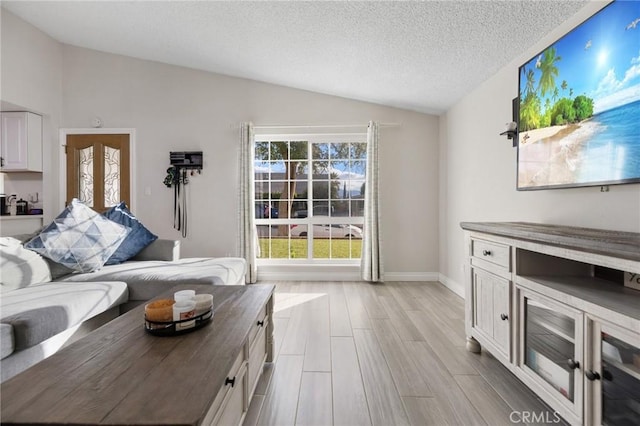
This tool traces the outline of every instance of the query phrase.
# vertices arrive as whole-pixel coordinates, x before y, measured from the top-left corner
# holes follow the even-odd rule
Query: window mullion
[[[307,166],[307,215],[306,219],[307,223],[307,259],[310,260],[314,258],[313,251],[313,227],[311,219],[313,215],[313,162],[312,158],[313,150],[312,151],[313,143],[309,140],[307,143]]]

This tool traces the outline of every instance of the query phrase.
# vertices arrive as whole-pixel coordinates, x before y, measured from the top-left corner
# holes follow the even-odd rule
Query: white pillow
[[[24,248],[20,240],[10,237],[0,237],[0,292],[8,291],[40,283],[51,281],[50,271],[47,263],[40,255]]]
[[[25,247],[38,253],[77,272],[90,272],[100,269],[120,245],[127,235],[130,229],[103,217],[77,199],[73,199],[69,206],[49,225],[37,236],[25,244]]]

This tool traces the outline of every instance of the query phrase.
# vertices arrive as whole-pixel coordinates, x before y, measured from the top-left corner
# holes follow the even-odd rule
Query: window
[[[361,258],[366,154],[366,135],[362,134],[335,135],[255,135],[255,215],[260,245],[259,259],[265,262],[328,262],[356,263]]]

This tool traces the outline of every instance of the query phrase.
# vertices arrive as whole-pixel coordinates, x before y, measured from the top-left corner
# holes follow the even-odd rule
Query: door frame
[[[66,180],[66,155],[65,151],[67,135],[82,134],[129,134],[130,187],[130,202],[129,209],[134,211],[137,197],[136,185],[137,181],[136,168],[136,129],[130,128],[61,128],[59,131],[59,139],[60,143],[59,150],[59,193],[57,199],[58,205],[56,211],[62,211],[65,207],[67,183]]]

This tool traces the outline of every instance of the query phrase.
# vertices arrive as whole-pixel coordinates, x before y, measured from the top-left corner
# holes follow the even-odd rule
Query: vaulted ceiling
[[[2,6],[62,43],[171,64],[428,113],[439,113],[444,111],[583,7],[586,0],[471,1],[467,0],[445,1],[131,1],[3,1]]]

